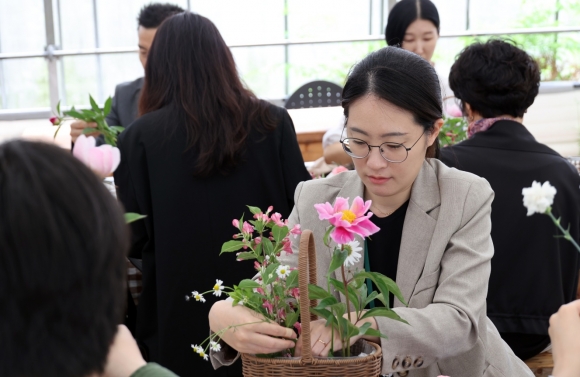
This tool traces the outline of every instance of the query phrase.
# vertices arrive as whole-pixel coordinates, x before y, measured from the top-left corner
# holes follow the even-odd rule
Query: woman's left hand
[[[334,330],[334,344],[332,343],[332,330],[330,326],[326,328],[326,319],[319,319],[310,323],[311,344],[312,352],[312,356],[319,357],[327,357],[332,345],[334,345],[334,350],[335,351],[342,349],[342,343],[339,336],[338,331]],[[295,356],[302,356],[302,335],[297,342],[295,350]],[[351,345],[355,343],[361,337],[360,335],[351,338]]]

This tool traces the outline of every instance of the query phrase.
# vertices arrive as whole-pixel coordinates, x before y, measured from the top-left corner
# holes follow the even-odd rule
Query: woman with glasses
[[[219,258],[222,243],[232,236],[231,219],[252,216],[245,205],[266,208],[271,205],[284,216],[288,216],[294,204],[292,196],[298,183],[310,179],[303,162],[291,119],[286,111],[259,99],[242,84],[231,53],[214,24],[200,15],[185,12],[167,19],[158,30],[149,53],[139,107],[141,116],[120,135],[118,144],[121,154],[121,163],[115,174],[119,197],[127,211],[147,215],[146,219],[132,223],[132,240],[130,256],[143,259],[143,290],[138,307],[136,336],[150,360],[158,362],[181,376],[205,376],[216,375],[241,376],[241,369],[214,371],[209,364],[192,352],[190,344],[206,337],[209,305],[194,305],[183,298],[196,287],[213,286],[219,277],[229,287],[253,272],[251,265],[236,262],[234,258]]]
[[[381,230],[366,241],[364,255],[351,269],[378,271],[395,280],[409,306],[405,307],[395,298],[394,309],[409,325],[381,317],[364,319],[389,338],[363,337],[381,344],[383,355],[382,375],[433,377],[442,374],[453,376],[532,376],[531,372],[503,341],[491,321],[486,317],[485,302],[493,247],[490,235],[491,228],[490,211],[494,195],[487,181],[474,175],[448,168],[438,160],[438,134],[443,122],[439,81],[432,66],[418,55],[393,47],[386,47],[371,54],[353,68],[344,87],[342,104],[346,121],[341,142],[345,152],[352,158],[356,171],[342,173],[332,177],[298,184],[295,195],[295,205],[289,222],[313,231],[317,252],[318,283],[324,286],[330,257],[323,240],[327,222],[320,220],[314,204],[333,201],[338,197],[353,199],[358,196],[371,201],[372,220]],[[225,332],[222,341],[239,352],[266,353],[279,351],[292,345],[292,341],[263,335],[292,338],[284,329],[267,328],[244,326]],[[255,321],[256,315],[246,308],[223,301],[214,304],[210,313],[210,328],[217,332],[230,325]],[[311,344],[314,355],[326,356],[334,343],[335,350],[341,347],[340,340],[331,341],[332,333],[322,319],[312,325]],[[224,352],[212,359],[216,366],[228,363],[231,350],[224,346]],[[285,262],[296,267],[298,251],[296,239],[293,254],[285,256]]]
[[[525,126],[524,115],[537,96],[541,73],[536,62],[524,51],[505,41],[493,40],[485,43],[476,43],[469,46],[460,54],[451,69],[450,82],[469,122],[467,140],[442,150],[441,159],[448,166],[473,173],[488,180],[496,195],[492,208],[492,237],[495,248],[487,298],[487,312],[503,338],[523,361],[540,353],[551,344],[548,332],[549,318],[562,305],[576,299],[580,256],[571,243],[564,239],[556,237],[558,231],[548,216],[528,216],[522,204],[522,188],[531,186],[533,181],[548,182],[558,190],[552,208],[556,216],[561,217],[565,227],[569,227],[572,237],[578,241],[580,237],[580,178],[575,168],[558,153],[547,146],[538,142]]]

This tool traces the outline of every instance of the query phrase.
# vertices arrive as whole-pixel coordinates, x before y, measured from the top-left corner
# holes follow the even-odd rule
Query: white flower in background
[[[360,251],[362,251],[362,247],[361,249],[360,244],[358,241],[355,240],[343,245],[344,249],[348,252],[348,255],[344,263],[344,266],[347,267],[351,265],[353,265],[359,261],[361,257]]]
[[[276,272],[279,277],[283,279],[284,279],[289,276],[290,272],[291,272],[289,266],[285,265],[281,265],[277,268]]]
[[[213,294],[214,295],[218,297],[220,297],[224,289],[223,282],[222,280],[216,279],[216,283],[213,288],[214,291]]]
[[[221,345],[214,341],[210,341],[210,349],[215,352],[220,352],[221,348]]]
[[[203,304],[206,301],[202,294],[198,293],[197,291],[193,291],[192,293],[192,297],[195,298],[196,301],[201,301]]]
[[[553,203],[554,198],[557,192],[556,188],[550,185],[549,181],[544,182],[544,184],[540,184],[539,182],[533,181],[532,186],[528,188],[524,188],[522,191],[524,206],[528,209],[527,216],[530,216],[535,213],[544,214],[546,211]]]

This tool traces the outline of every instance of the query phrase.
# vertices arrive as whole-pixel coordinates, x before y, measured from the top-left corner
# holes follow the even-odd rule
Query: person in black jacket
[[[195,305],[185,300],[185,296],[198,287],[212,287],[220,278],[228,287],[253,274],[253,263],[236,261],[233,255],[219,256],[222,245],[236,232],[231,222],[244,214],[244,220],[253,218],[246,205],[256,206],[265,210],[270,205],[286,219],[293,207],[293,195],[298,182],[310,179],[302,158],[291,119],[286,111],[256,98],[241,82],[231,53],[214,24],[200,15],[185,12],[167,19],[159,28],[148,57],[144,85],[139,106],[141,117],[127,128],[119,137],[118,146],[121,152],[121,163],[115,174],[118,196],[128,211],[148,215],[144,220],[132,224],[133,239],[130,256],[143,259],[143,290],[138,308],[136,339],[145,345],[148,357],[182,376],[241,375],[241,368],[213,370],[211,364],[193,353],[190,344],[198,344],[209,335],[208,313],[215,296],[207,296],[207,303]]]
[[[580,178],[576,169],[555,151],[537,141],[522,123],[524,114],[532,104],[538,92],[540,73],[537,63],[524,51],[504,41],[492,40],[485,43],[476,43],[468,47],[459,55],[450,72],[450,84],[469,122],[468,139],[458,144],[442,149],[440,159],[449,166],[476,174],[488,180],[496,194],[492,207],[492,237],[495,248],[487,298],[487,312],[503,338],[521,359],[527,359],[541,352],[551,343],[548,334],[549,318],[559,307],[575,299],[579,267],[579,255],[570,242],[558,236],[559,232],[548,216],[537,215],[528,217],[522,202],[522,189],[531,186],[533,181],[548,182],[557,189],[553,210],[575,239],[579,240],[580,224]]]

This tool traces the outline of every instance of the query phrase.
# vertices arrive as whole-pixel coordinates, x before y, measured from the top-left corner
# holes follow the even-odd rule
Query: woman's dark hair
[[[450,71],[449,84],[455,95],[461,102],[465,114],[465,103],[469,104],[471,108],[485,118],[491,118],[503,115],[509,115],[520,118],[533,103],[538,93],[540,80],[540,71],[538,65],[530,55],[508,42],[496,39],[492,39],[484,43],[475,43],[465,48],[458,56]]]
[[[436,6],[429,0],[401,0],[394,5],[389,14],[385,31],[385,38],[388,45],[391,46],[401,47],[403,42],[406,31],[410,24],[419,19],[431,21],[437,29],[438,34],[440,31],[440,21],[438,12]]]
[[[176,5],[171,4],[167,3],[150,3],[142,8],[138,16],[138,25],[148,29],[157,28],[160,26],[163,21],[169,17],[178,13],[184,12],[184,9]]]
[[[267,103],[258,99],[252,92],[245,88],[240,79],[231,53],[214,24],[206,18],[197,14],[186,12],[174,16],[166,20],[157,32],[149,54],[145,71],[145,80],[139,104],[139,111],[142,115],[169,105],[174,106],[187,131],[188,148],[195,148],[198,155],[195,174],[199,176],[207,176],[218,171],[225,173],[235,166],[241,158],[250,127],[256,127],[266,130],[275,128],[275,119]]]
[[[120,206],[93,172],[65,150],[49,144],[23,141],[11,141],[0,146],[0,377],[76,377],[103,372],[109,349],[123,315],[125,300],[125,257],[128,245],[127,229]]]
[[[344,115],[348,119],[350,105],[361,97],[371,94],[396,106],[412,114],[415,122],[429,132],[433,130],[435,122],[442,117],[442,106],[441,91],[438,77],[434,69],[429,62],[417,55],[408,51],[394,47],[386,47],[370,54],[353,67],[348,77],[342,93],[342,105],[344,109]],[[438,138],[427,150],[426,157],[439,157],[439,143]]]

